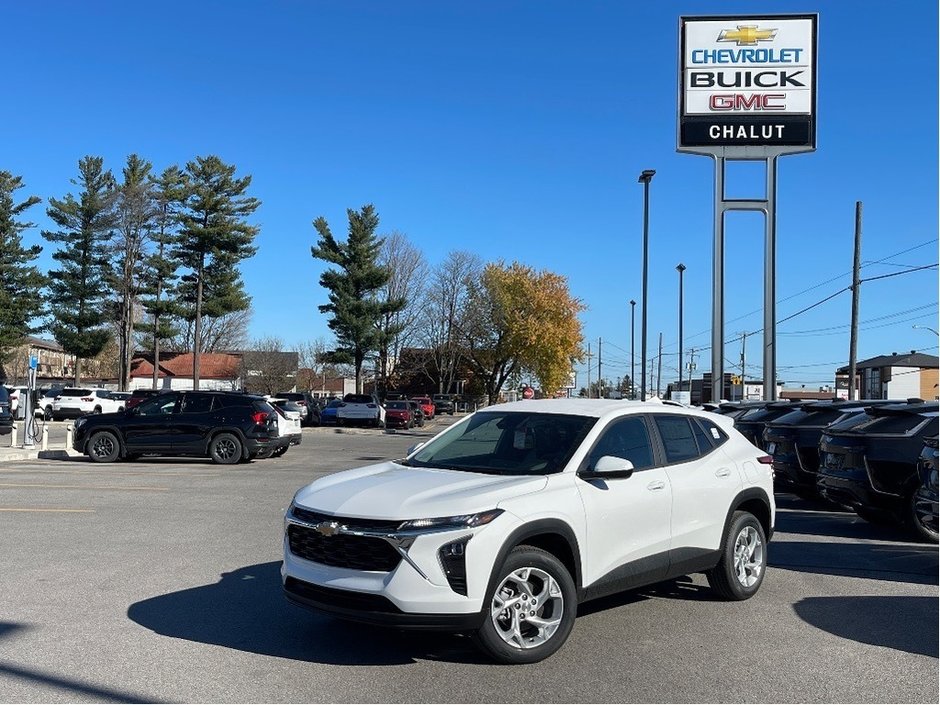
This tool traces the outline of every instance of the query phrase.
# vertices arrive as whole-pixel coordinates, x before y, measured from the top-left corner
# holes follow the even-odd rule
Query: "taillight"
[[[757,462],[761,464],[768,465],[773,465],[773,457],[769,455],[763,455],[757,457]]]
[[[268,418],[268,413],[263,411],[257,411],[252,414],[252,418],[255,424],[263,424]]]
[[[84,397],[80,399],[82,400],[80,401],[86,402],[90,402],[94,401],[94,397]]]

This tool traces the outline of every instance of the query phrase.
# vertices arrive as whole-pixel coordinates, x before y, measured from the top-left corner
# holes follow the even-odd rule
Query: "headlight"
[[[479,513],[447,517],[409,520],[402,523],[397,531],[437,531],[456,530],[468,528],[473,528],[485,525],[491,522],[504,512],[500,509],[494,509]]]

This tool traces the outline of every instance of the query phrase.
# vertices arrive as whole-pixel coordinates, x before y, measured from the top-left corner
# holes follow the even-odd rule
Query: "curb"
[[[37,449],[30,450],[26,449],[13,448],[7,449],[0,449],[0,463],[7,462],[12,462],[38,459],[40,451]]]

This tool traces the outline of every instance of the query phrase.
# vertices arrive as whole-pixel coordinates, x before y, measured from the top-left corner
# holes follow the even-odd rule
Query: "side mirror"
[[[598,459],[593,468],[580,472],[579,475],[582,479],[628,479],[634,472],[634,467],[631,461],[615,456],[603,456]]]
[[[406,452],[406,455],[409,456],[418,450],[426,444],[424,442],[420,442],[410,447]]]

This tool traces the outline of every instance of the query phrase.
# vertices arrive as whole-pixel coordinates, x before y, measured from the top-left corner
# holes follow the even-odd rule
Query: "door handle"
[[[652,481],[647,485],[647,489],[653,491],[660,490],[665,488],[665,481]]]
[[[716,477],[723,478],[730,476],[731,472],[728,468],[719,468],[715,473]]]

